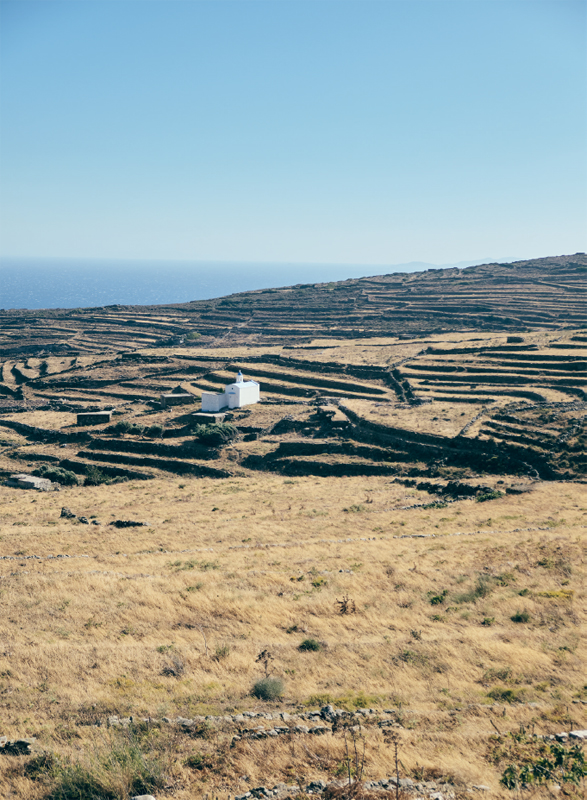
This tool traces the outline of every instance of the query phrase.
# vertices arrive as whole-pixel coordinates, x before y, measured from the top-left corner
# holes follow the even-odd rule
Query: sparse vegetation
[[[69,470],[57,466],[47,465],[43,465],[35,470],[34,469],[32,474],[37,476],[42,477],[65,486],[73,486],[78,484],[78,479],[75,473]]]
[[[275,700],[282,696],[284,691],[284,685],[281,679],[274,677],[266,677],[254,683],[251,693],[254,697],[266,701],[270,701]]]
[[[193,429],[194,435],[197,441],[207,446],[219,446],[225,444],[235,438],[237,431],[235,427],[229,423],[214,423],[203,425],[197,423]]]
[[[320,642],[313,638],[309,638],[302,641],[298,647],[299,650],[305,652],[316,652],[321,650],[322,646]]]
[[[502,492],[498,490],[494,490],[477,495],[475,499],[479,503],[497,499],[503,496]]]
[[[518,611],[510,617],[513,622],[520,623],[528,623],[530,620],[530,615],[528,611],[524,610],[522,611]]]

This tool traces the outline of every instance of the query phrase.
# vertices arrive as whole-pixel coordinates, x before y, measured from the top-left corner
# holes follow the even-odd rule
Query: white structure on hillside
[[[244,381],[242,373],[239,369],[235,382],[226,386],[224,393],[218,393],[202,392],[202,412],[217,412],[226,407],[232,409],[259,402],[260,398],[260,384],[253,380]]]

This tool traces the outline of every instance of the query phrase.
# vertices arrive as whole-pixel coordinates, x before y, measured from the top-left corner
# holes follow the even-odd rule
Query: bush
[[[132,728],[122,734],[115,734],[104,741],[95,753],[86,756],[83,761],[66,760],[50,754],[43,754],[32,759],[24,770],[29,778],[49,784],[50,788],[43,796],[48,800],[113,800],[131,795],[144,794],[165,786],[167,781],[157,753],[153,752],[147,738],[139,740],[136,730]]]
[[[213,769],[216,764],[215,759],[209,754],[204,754],[200,752],[196,752],[187,758],[184,762],[184,765],[194,770],[200,770]]]
[[[144,429],[144,435],[153,438],[160,438],[163,433],[163,426],[158,424],[154,424],[149,426]]]
[[[112,479],[96,466],[89,466],[86,470],[84,485],[87,486],[96,486],[109,483]]]
[[[207,446],[220,446],[230,441],[236,437],[237,431],[235,427],[228,423],[213,423],[204,425],[197,424],[194,429],[194,434],[197,441]]]
[[[439,595],[435,595],[431,596],[429,601],[431,605],[438,605],[443,603],[445,599],[449,592],[445,589]]]
[[[474,587],[467,592],[455,596],[454,600],[458,603],[476,602],[479,599],[487,597],[490,594],[494,587],[491,579],[486,576],[480,576]]]
[[[274,700],[282,696],[284,691],[284,685],[282,680],[278,678],[267,677],[260,680],[255,683],[251,691],[253,696],[266,701]]]
[[[213,659],[218,662],[226,658],[230,655],[231,649],[229,645],[223,645],[216,647],[215,652],[213,656]]]
[[[525,610],[523,611],[519,611],[515,614],[510,617],[511,620],[516,623],[528,623],[530,620],[530,614]]]
[[[113,425],[106,428],[107,432],[111,433],[140,435],[144,433],[146,427],[127,421],[129,420],[120,420]]]
[[[518,753],[518,763],[511,764],[504,770],[500,781],[507,789],[514,790],[521,787],[528,788],[531,784],[556,783],[571,783],[577,786],[582,782],[587,774],[587,765],[580,745],[573,745],[567,750],[563,744],[554,743],[546,745],[539,742],[533,742],[526,746],[526,750]],[[563,790],[564,795],[568,793]]]
[[[490,491],[476,496],[476,502],[485,502],[490,500],[497,499],[503,496],[503,492],[496,490]]]
[[[305,640],[298,646],[298,650],[306,652],[313,651],[318,651],[322,649],[321,643],[314,639],[310,638]]]
[[[509,703],[523,702],[523,695],[522,690],[517,691],[513,689],[501,687],[496,687],[489,691],[487,696],[498,702]]]
[[[46,478],[54,482],[67,486],[78,485],[78,479],[74,472],[59,467],[44,465],[33,471],[33,475],[40,477]]]
[[[186,334],[185,339],[187,341],[193,341],[197,340],[201,338],[201,334],[196,331],[190,331],[190,332]]]

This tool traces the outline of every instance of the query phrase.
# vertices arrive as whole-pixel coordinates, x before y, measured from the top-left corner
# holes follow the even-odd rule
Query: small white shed
[[[259,402],[260,398],[260,384],[253,380],[245,381],[241,371],[239,370],[235,382],[226,386],[224,393],[216,393],[202,392],[202,412],[217,412],[226,407],[232,409]]]

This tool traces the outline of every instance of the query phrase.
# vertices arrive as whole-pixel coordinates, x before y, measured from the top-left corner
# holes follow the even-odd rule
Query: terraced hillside
[[[585,474],[587,343],[581,333],[548,331],[516,336],[437,337],[415,343],[382,339],[358,346],[344,341],[319,349],[294,351],[275,348],[145,350],[129,353],[4,362],[1,429],[5,432],[0,462],[3,475],[54,464],[83,476],[97,471],[105,477],[151,478],[166,473],[223,477],[261,471],[323,475],[382,475],[444,479],[449,482],[483,475],[572,480]],[[239,369],[262,384],[262,403],[227,415],[234,429],[229,441],[214,446],[198,441],[195,417],[201,392],[221,389]],[[110,409],[110,423],[77,425],[77,413]],[[162,406],[161,395],[176,389],[193,399],[183,406]]]
[[[82,476],[99,468],[103,476],[145,478],[165,473],[221,476],[258,470],[327,475],[364,474],[458,478],[485,473],[570,480],[585,473],[587,331],[576,325],[584,313],[586,255],[569,257],[341,282],[336,284],[247,293],[211,302],[153,309],[92,309],[34,314],[5,313],[1,316],[4,359],[0,366],[0,427],[19,435],[17,447],[8,440],[0,465],[5,475],[22,465],[58,464]],[[237,430],[228,446],[210,447],[195,441],[193,416],[202,392],[221,389],[239,369],[261,383],[264,403],[233,415]],[[76,413],[109,408],[113,414],[110,425],[77,426]],[[176,389],[194,397],[190,407],[162,407],[160,397]],[[370,313],[359,328],[343,300]],[[450,322],[452,333],[424,331],[443,329]],[[385,329],[402,331],[399,335],[383,335]],[[223,325],[212,331],[210,319]]]
[[[316,338],[357,339],[388,335],[413,337],[452,331],[486,331],[553,330],[562,327],[577,328],[587,323],[585,305],[587,255],[579,254],[504,264],[491,264],[462,269],[432,270],[422,273],[394,274],[323,284],[313,284],[248,292],[212,300],[157,307],[129,307],[117,306],[42,312],[0,311],[0,346],[4,354],[16,357],[43,354],[81,355],[184,343],[193,335],[193,343],[218,345],[254,343],[288,345]]]
[[[23,473],[51,479],[53,491],[31,492],[0,480],[0,592],[5,612],[0,619],[0,795],[31,800],[94,796],[122,799],[153,791],[158,800],[261,798],[427,798],[512,797],[502,776],[518,777],[548,755],[581,769],[578,734],[585,730],[585,606],[584,491],[587,469],[587,331],[584,316],[585,255],[530,262],[258,292],[179,306],[0,313],[0,479]],[[201,392],[223,388],[238,370],[261,383],[261,403],[227,413],[222,424],[199,418]],[[559,771],[563,795],[578,800],[583,787]],[[280,690],[269,700],[255,690],[264,673]],[[108,412],[109,418],[78,418],[83,412]]]

